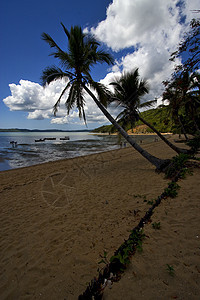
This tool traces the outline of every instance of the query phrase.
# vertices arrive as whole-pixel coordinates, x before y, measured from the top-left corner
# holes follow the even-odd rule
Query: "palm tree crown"
[[[104,86],[99,83],[93,81],[90,75],[91,67],[98,62],[101,63],[105,62],[108,64],[113,64],[113,59],[111,55],[103,50],[98,50],[99,44],[93,36],[83,33],[81,27],[77,26],[71,27],[70,31],[67,30],[65,26],[61,23],[68,40],[68,47],[66,51],[62,50],[51,37],[51,36],[45,33],[42,34],[42,39],[46,42],[55,50],[51,55],[59,59],[62,69],[56,66],[47,67],[43,72],[42,77],[41,77],[43,86],[50,83],[55,80],[65,78],[69,79],[54,107],[54,115],[57,111],[62,97],[68,89],[69,91],[66,102],[67,113],[69,114],[70,110],[75,106],[79,109],[79,118],[83,117],[86,122],[84,110],[84,102],[83,89],[85,84],[88,84],[97,91],[100,100],[105,106],[107,98],[105,96],[108,91]]]
[[[152,106],[152,104],[156,102],[156,100],[148,101],[141,104],[141,97],[149,92],[149,88],[148,84],[146,80],[139,80],[139,74],[138,68],[130,72],[124,73],[119,79],[111,83],[114,87],[114,94],[112,98],[114,101],[118,102],[119,105],[125,109],[118,115],[123,125],[130,123],[132,128],[135,124],[135,122],[139,120],[149,127],[171,148],[178,153],[186,153],[187,150],[178,148],[168,140],[150,124],[142,118],[138,110],[140,108],[148,107]]]
[[[184,71],[178,76],[174,78],[174,80],[170,83],[166,82],[166,89],[163,95],[163,100],[168,100],[168,110],[171,115],[173,120],[175,124],[180,123],[183,131],[185,131],[184,126],[182,120],[186,119],[186,126],[190,133],[194,134],[196,130],[196,132],[200,133],[199,124],[198,126],[199,120],[200,111],[199,90],[199,73],[195,72],[190,75],[188,71]]]
[[[109,83],[114,86],[114,93],[112,99],[114,101],[121,107],[123,108],[123,111],[116,117],[121,119],[125,123],[130,122],[132,127],[138,119],[138,108],[149,107],[155,102],[155,100],[141,103],[141,97],[149,92],[149,86],[146,80],[139,80],[139,72],[137,68],[130,72],[126,72],[119,78],[114,82]]]
[[[155,157],[140,147],[125,131],[108,112],[105,107],[111,94],[109,90],[101,84],[92,80],[90,73],[91,67],[98,62],[102,63],[113,64],[113,58],[107,53],[102,50],[98,50],[99,44],[94,37],[83,33],[81,28],[77,26],[71,27],[70,33],[65,27],[62,23],[61,23],[68,40],[68,47],[67,51],[63,51],[48,34],[44,33],[42,34],[42,38],[55,50],[51,55],[59,59],[62,69],[54,66],[48,67],[43,71],[42,82],[44,86],[57,79],[65,78],[69,79],[59,98],[54,106],[54,114],[56,114],[61,98],[69,88],[69,93],[65,102],[68,114],[75,105],[79,111],[79,117],[83,117],[86,123],[86,119],[84,111],[84,96],[83,92],[86,91],[107,118],[117,129],[121,134],[136,150],[159,170],[163,169],[169,162],[169,160],[163,160]],[[98,95],[98,100],[88,87],[88,84],[91,88],[95,89]]]

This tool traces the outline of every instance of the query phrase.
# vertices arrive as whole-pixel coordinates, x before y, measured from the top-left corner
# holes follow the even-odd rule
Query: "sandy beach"
[[[0,199],[1,203],[0,230],[0,299],[76,299],[85,289],[93,277],[97,275],[98,263],[106,250],[109,259],[122,242],[129,236],[130,232],[138,223],[150,206],[146,203],[160,195],[167,186],[169,180],[164,179],[164,175],[156,173],[154,167],[132,148],[128,147],[123,149],[82,157],[41,164],[30,167],[0,172]],[[147,236],[143,245],[143,252],[134,255],[128,268],[119,282],[112,285],[112,289],[106,288],[104,294],[104,299],[199,299],[200,291],[200,229],[199,220],[200,204],[199,200],[200,188],[200,169],[194,169],[193,175],[188,175],[187,178],[178,182],[181,187],[178,196],[174,199],[169,198],[161,203],[152,216],[152,222],[160,222],[161,226],[159,230],[153,229],[152,224],[145,225],[144,232]],[[170,158],[177,154],[163,143],[163,141],[142,144],[145,149],[154,155],[161,158]],[[171,276],[167,270],[167,264],[173,267],[175,276]],[[178,137],[170,136],[172,141]]]

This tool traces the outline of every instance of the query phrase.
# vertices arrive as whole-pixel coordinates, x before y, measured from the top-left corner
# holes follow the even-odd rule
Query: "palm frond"
[[[67,67],[69,66],[70,57],[69,57],[68,53],[61,51],[55,51],[57,52],[53,52],[49,55],[51,56],[55,56],[54,57],[59,59],[61,64]]]
[[[86,125],[86,120],[84,108],[85,103],[83,95],[83,87],[76,82],[76,107],[78,108],[79,114],[79,118],[81,119],[83,118]]]
[[[62,28],[63,26],[64,31],[68,38],[69,40],[70,38],[70,33],[69,32],[62,22],[61,21]]]
[[[58,110],[58,108],[60,104],[61,99],[70,86],[71,84],[71,82],[69,81],[65,88],[63,90],[59,98],[53,107],[53,112],[55,116]]]
[[[143,107],[148,107],[152,106],[155,101],[149,101],[141,104],[141,97],[145,95],[145,94],[149,92],[149,88],[148,84],[146,80],[139,80],[139,75],[138,68],[137,68],[130,72],[124,72],[120,78],[118,78],[110,84],[114,86],[114,92],[112,96],[112,100],[116,102],[120,106],[124,108],[124,109],[117,117],[122,124],[126,125],[131,124],[132,129],[138,119],[138,114],[137,109]]]
[[[157,99],[148,101],[145,102],[140,104],[139,107],[140,108],[147,108],[151,107],[155,104],[157,103]]]
[[[119,81],[115,81],[117,82],[112,82],[108,85],[110,85],[114,86],[115,92],[116,94],[116,92],[119,93],[124,93],[124,87],[123,89],[122,84],[121,86]]]
[[[106,108],[109,101],[110,103],[110,100],[112,96],[111,91],[104,85],[98,82],[96,82],[92,80],[89,83],[92,88],[97,92],[99,100]]]
[[[102,50],[98,50],[97,52],[96,50],[96,61],[99,62],[105,62],[109,65],[113,65],[114,63],[114,58],[108,53]]]
[[[55,66],[49,66],[51,67],[47,67],[43,72],[41,77],[42,85],[45,86],[46,84],[50,84],[52,81],[64,78],[69,78],[67,79],[72,80],[74,76],[74,74],[70,72],[64,72],[59,68]]]
[[[121,119],[124,117],[125,117],[126,113],[126,110],[124,110],[118,114],[116,118],[116,120]]]
[[[60,79],[61,79],[67,75],[59,68],[55,66],[50,66],[52,67],[47,67],[43,72],[41,78],[43,87],[44,85],[45,87],[45,85],[50,83],[55,80]]]
[[[117,117],[118,121],[118,123],[120,123],[123,128],[125,128],[130,125],[132,129],[135,125],[136,121],[138,121],[138,119],[137,114],[134,113],[132,117],[127,109],[126,109],[120,113]]]
[[[69,114],[71,110],[72,110],[74,106],[76,106],[79,112],[79,118],[81,119],[83,118],[86,125],[86,118],[84,108],[85,103],[83,95],[83,90],[82,86],[79,85],[75,79],[71,85],[70,92],[69,90],[69,95],[65,103],[65,105],[67,109],[67,114]]]
[[[43,32],[41,36],[42,40],[43,40],[49,44],[51,48],[55,48],[59,51],[62,52],[61,48],[60,48],[49,34]]]
[[[70,80],[69,86],[66,86],[62,92],[58,100],[54,106],[54,113],[56,113],[61,99],[67,90],[69,88],[70,88],[68,97],[66,103],[67,113],[69,113],[72,108],[76,106],[79,112],[79,117],[84,119],[86,123],[86,118],[84,108],[83,85],[90,84],[97,92],[100,100],[106,107],[108,98],[110,98],[110,94],[109,90],[99,83],[94,83],[90,75],[90,70],[97,62],[101,63],[105,62],[110,65],[113,64],[114,60],[110,54],[98,49],[100,43],[96,40],[94,36],[83,33],[83,32],[80,26],[71,26],[70,32],[61,21],[61,25],[67,37],[68,43],[67,50],[63,51],[56,43],[51,36],[45,33],[42,34],[42,39],[50,45],[54,50],[51,55],[58,59],[63,70],[55,66],[46,68],[43,72],[42,77],[41,77],[43,85],[48,84],[54,80],[66,77]]]
[[[67,110],[67,114],[69,114],[71,109],[73,108],[75,101],[75,82],[73,82],[70,89],[68,97],[65,103],[66,108]]]

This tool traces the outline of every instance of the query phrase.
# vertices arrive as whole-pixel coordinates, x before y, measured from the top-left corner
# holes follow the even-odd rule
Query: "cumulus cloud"
[[[153,99],[160,96],[163,92],[163,88],[162,81],[163,81],[170,77],[174,69],[174,63],[169,62],[169,54],[165,52],[159,52],[155,49],[151,49],[151,47],[147,48],[143,47],[137,51],[127,55],[121,59],[121,65],[124,71],[131,71],[133,68],[133,66],[139,67],[139,73],[142,78],[147,79],[150,87],[150,93],[144,97],[146,100]],[[175,61],[178,63],[178,60]]]
[[[101,41],[107,44],[113,51],[118,52],[123,49],[127,48],[128,53],[124,56],[117,60],[112,72],[117,72],[130,71],[137,67],[139,68],[139,73],[141,77],[147,79],[150,85],[150,94],[145,99],[151,99],[156,97],[160,97],[163,91],[162,81],[168,79],[172,73],[175,65],[182,62],[178,59],[174,62],[169,61],[170,54],[175,51],[184,34],[188,27],[188,23],[195,15],[190,11],[199,7],[196,0],[187,0],[183,1],[175,0],[170,0],[166,1],[160,0],[154,0],[153,2],[149,0],[114,0],[107,9],[107,14],[106,19],[99,23],[96,28],[92,27],[90,31]],[[185,16],[186,22],[183,22]]]
[[[59,125],[64,124],[65,124],[69,123],[69,119],[68,116],[63,116],[65,117],[53,118],[51,121],[51,123],[54,124],[61,124]]]
[[[63,80],[54,81],[49,85],[45,88],[44,88],[37,83],[31,82],[27,80],[20,80],[19,84],[10,84],[11,95],[3,100],[5,104],[9,107],[11,111],[24,111],[28,113],[26,118],[31,119],[41,120],[46,119],[52,119],[51,123],[57,123],[59,124],[64,123],[68,123],[68,120],[72,119],[77,117],[77,113],[73,110],[70,117],[66,118],[66,110],[64,104],[67,95],[61,100],[60,108],[58,112],[57,117],[54,117],[53,111],[53,107],[59,97],[61,92],[64,88],[66,86],[66,82]]]
[[[116,60],[111,72],[106,75],[100,82],[108,86],[110,82],[117,77],[124,71],[130,71],[138,66],[140,76],[148,80],[150,87],[150,93],[144,100],[159,98],[162,93],[163,89],[162,81],[168,79],[172,73],[175,65],[181,61],[169,62],[170,55],[177,47],[188,27],[189,21],[196,16],[192,11],[199,8],[198,0],[170,0],[166,1],[162,0],[113,0],[107,8],[106,18],[98,24],[96,28],[87,28],[86,31],[95,34],[98,39],[103,42],[115,52],[119,52],[118,57],[120,57],[120,51],[123,50],[123,55],[120,59]],[[10,84],[11,96],[4,99],[4,103],[12,110],[22,110],[27,112],[27,118],[40,120],[48,118],[52,124],[63,124],[67,123],[83,125],[83,121],[79,120],[77,109],[72,110],[69,116],[66,116],[66,110],[64,104],[66,97],[63,98],[56,117],[53,115],[52,108],[66,84],[64,80],[55,81],[45,88],[36,83],[25,80],[21,80],[18,84]],[[107,122],[107,120],[90,97],[86,95],[85,111],[88,123],[97,123],[102,124]],[[118,114],[119,110],[112,106],[108,109],[114,118]]]
[[[186,21],[189,22],[193,18],[199,17],[199,15],[197,15],[193,12],[196,10],[200,9],[199,0],[185,0],[184,3],[185,5],[183,7],[183,12],[186,17]]]
[[[179,33],[181,26],[178,25],[180,15],[179,13],[178,0],[170,0],[166,1],[160,0],[154,0],[153,2],[149,0],[114,0],[109,6],[107,10],[107,15],[106,19],[99,23],[97,27],[91,29],[91,32],[97,36],[100,40],[104,42],[115,51],[129,47],[136,47],[142,44],[151,43],[152,40],[157,41],[157,45],[160,38],[167,38],[169,44],[174,42],[174,38]]]
[[[45,88],[36,83],[25,80],[20,80],[19,84],[10,84],[11,95],[3,100],[5,104],[9,107],[11,111],[23,111],[27,112],[27,118],[30,119],[42,120],[45,119],[50,119],[52,124],[67,124],[67,123],[80,125],[84,124],[83,120],[79,120],[79,114],[76,108],[72,109],[68,117],[66,114],[65,102],[68,94],[64,95],[62,99],[56,116],[54,116],[53,111],[53,107],[59,97],[61,92],[64,88],[66,86],[66,82],[63,80],[58,80],[53,82]],[[85,93],[85,110],[87,121],[87,123],[92,123],[96,122],[100,123],[104,123],[108,120],[105,117],[97,107],[93,100]],[[106,83],[107,79],[102,81]],[[112,77],[110,73],[109,78]]]
[[[44,112],[45,118],[48,110],[48,116],[50,117],[52,113],[52,108],[59,96],[60,91],[64,86],[64,81],[60,81],[59,83],[54,82],[46,88],[44,88],[37,83],[32,82],[27,80],[20,80],[19,84],[11,84],[9,85],[11,93],[11,96],[9,96],[3,100],[5,104],[9,107],[11,111],[17,110],[21,110],[29,112],[35,112],[31,114],[33,117],[34,113],[36,118],[37,115],[40,119],[43,114],[43,110]],[[50,111],[51,108],[51,113]]]

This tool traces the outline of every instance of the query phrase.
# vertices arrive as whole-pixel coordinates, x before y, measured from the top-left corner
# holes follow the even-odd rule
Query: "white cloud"
[[[5,104],[9,107],[11,111],[24,111],[28,113],[27,118],[30,119],[34,119],[41,120],[47,118],[53,118],[53,107],[59,97],[61,92],[67,83],[63,80],[53,81],[51,84],[44,88],[37,83],[31,82],[27,80],[20,80],[19,84],[10,84],[11,95],[3,100]],[[63,119],[66,115],[66,111],[64,103],[66,96],[62,99],[57,116],[57,117],[53,119],[52,123],[60,123],[59,119],[67,121],[67,118]],[[77,113],[73,110],[71,114],[71,118],[77,117]]]
[[[199,10],[200,8],[199,0],[185,0],[184,3],[185,1],[185,6],[184,13],[186,16],[187,23],[188,21],[189,23],[192,18],[196,18],[199,17],[199,14],[194,13],[194,10]]]
[[[130,52],[117,61],[113,68],[113,72],[124,71],[129,71],[137,67],[139,68],[139,73],[141,77],[147,79],[151,88],[150,93],[146,99],[153,99],[161,95],[163,90],[162,81],[168,79],[172,73],[175,65],[180,63],[179,58],[174,62],[169,61],[171,53],[175,51],[185,32],[188,28],[188,23],[181,24],[181,17],[186,16],[186,21],[189,22],[195,15],[191,13],[191,9],[198,9],[199,5],[196,0],[185,0],[184,3],[178,0],[170,0],[166,1],[160,0],[115,0],[108,6],[106,19],[99,23],[96,28],[91,28],[91,32],[101,41],[105,43],[116,52],[126,48]]]
[[[132,66],[139,67],[139,72],[140,76],[148,81],[150,88],[150,93],[144,97],[146,100],[150,99],[154,99],[162,94],[163,88],[162,81],[168,79],[172,73],[174,69],[174,63],[169,62],[169,55],[165,50],[159,53],[156,49],[152,49],[149,45],[148,49],[145,47],[138,49],[138,51],[129,54],[121,59],[121,65],[124,71],[130,71],[134,68]],[[175,61],[178,63],[178,60]]]
[[[69,119],[68,116],[64,116],[64,117],[53,118],[51,121],[52,124],[65,124],[69,123]]]
[[[49,119],[52,114],[52,110],[41,110],[37,109],[32,112],[29,112],[27,118],[27,119],[31,119],[42,120],[46,118]]]
[[[5,104],[9,107],[11,111],[14,110],[21,110],[29,112],[33,112],[37,110],[37,114],[36,112],[35,115],[39,115],[38,110],[42,111],[44,110],[46,115],[46,111],[52,108],[59,96],[60,91],[64,86],[64,81],[60,81],[59,83],[54,82],[46,88],[44,88],[37,83],[31,82],[27,80],[20,80],[19,84],[9,84],[11,95],[3,100]],[[52,113],[49,111],[48,115],[50,116]]]
[[[177,26],[179,19],[179,10],[176,6],[179,0],[167,0],[169,1],[157,0],[152,1],[150,0],[114,0],[109,6],[107,10],[107,15],[106,19],[99,23],[96,28],[92,28],[91,30],[100,40],[104,42],[115,51],[129,47],[146,43],[153,38],[155,40],[164,37],[170,33],[169,39],[173,40],[173,36],[176,35],[179,30]]]
[[[154,99],[162,94],[163,87],[161,82],[167,79],[173,71],[174,63],[169,61],[170,55],[177,47],[188,25],[185,23],[180,23],[181,17],[185,16],[187,24],[196,15],[191,12],[192,9],[198,9],[199,7],[197,0],[187,0],[183,1],[175,0],[113,0],[113,2],[108,6],[106,19],[98,24],[96,28],[86,29],[96,35],[99,40],[105,43],[115,51],[127,49],[127,53],[115,62],[111,72],[107,74],[105,78],[99,81],[108,86],[111,81],[120,75],[122,71],[129,71],[139,66],[139,73],[141,77],[147,79],[150,85],[150,94],[144,99]],[[59,97],[61,92],[67,83],[64,80],[56,81],[52,83],[44,89],[39,84],[25,80],[21,80],[18,84],[10,84],[11,96],[4,99],[4,103],[12,110],[21,110],[27,112],[27,118],[41,120],[45,118],[50,119],[52,124],[63,124],[67,123],[83,125],[83,121],[79,119],[77,110],[73,109],[68,117],[66,111],[64,104],[66,97],[63,98],[56,117],[52,114],[53,106]],[[86,95],[85,111],[88,124],[96,122],[100,124],[107,123],[107,120],[99,109],[90,97]],[[119,110],[112,106],[108,109],[115,118]],[[176,63],[180,63],[177,59]]]
[[[53,107],[67,83],[63,80],[58,80],[53,82],[49,85],[44,88],[37,83],[32,82],[25,80],[20,80],[19,84],[10,84],[11,95],[3,100],[5,104],[9,107],[11,111],[23,111],[27,112],[27,118],[30,119],[42,120],[45,119],[51,119],[51,124],[65,124],[67,123],[80,125],[84,125],[83,120],[80,120],[78,112],[76,108],[72,109],[68,117],[67,112],[64,104],[67,97],[67,93],[62,99],[56,116],[54,116],[53,111]],[[103,123],[107,122],[107,120],[100,110],[97,107],[93,100],[85,93],[85,110],[87,121],[87,123],[95,123],[93,122]],[[112,76],[109,74],[109,78]],[[106,82],[106,79],[103,81]]]

